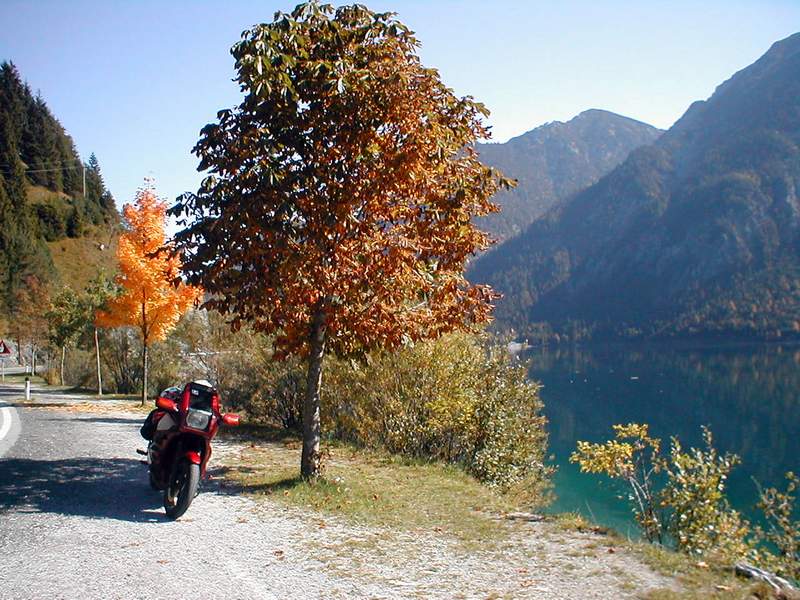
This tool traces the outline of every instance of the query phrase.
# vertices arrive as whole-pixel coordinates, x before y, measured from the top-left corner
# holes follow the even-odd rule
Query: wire
[[[43,164],[48,165],[54,165],[58,164],[63,165],[58,167],[34,169],[29,168],[23,169],[24,172],[29,173],[43,172],[63,170],[67,170],[72,169],[72,170],[83,169],[86,165],[80,159],[71,159],[64,161],[51,161]],[[7,165],[0,165],[0,172],[5,172],[5,174],[14,174],[14,167]],[[66,163],[76,163],[76,162],[81,164],[78,166],[65,166]]]
[[[78,170],[83,167],[58,167],[60,168],[38,169],[28,169],[23,171],[26,173],[33,173],[48,172],[66,170]],[[14,172],[13,171],[9,171],[4,173],[10,175]]]

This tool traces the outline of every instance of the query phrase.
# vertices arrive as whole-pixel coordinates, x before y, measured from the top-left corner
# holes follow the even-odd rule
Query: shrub
[[[142,374],[140,362],[141,343],[133,329],[126,327],[106,330],[101,343],[101,356],[110,376],[105,382],[106,390],[126,394],[133,393],[141,389]]]
[[[51,367],[46,370],[43,374],[42,377],[48,385],[60,385],[60,374],[59,370]]]
[[[648,541],[670,540],[678,550],[691,555],[701,555],[716,562],[727,564],[746,558],[787,577],[800,579],[800,522],[797,518],[796,493],[800,480],[794,473],[788,473],[786,490],[760,489],[758,507],[763,513],[767,528],[755,527],[751,534],[749,522],[731,507],[725,493],[726,481],[732,469],[740,462],[738,456],[730,453],[720,454],[714,447],[711,431],[703,427],[704,449],[691,448],[685,452],[677,438],[672,438],[669,456],[664,458],[659,455],[660,440],[649,436],[647,424],[614,425],[615,439],[599,444],[580,441],[570,460],[579,464],[583,472],[601,473],[627,483],[632,491],[628,496],[639,524]],[[663,472],[663,485],[655,489],[653,474]]]
[[[177,383],[203,378],[213,382],[220,392],[225,405],[244,413],[248,420],[296,429],[300,425],[304,384],[304,375],[297,361],[289,360],[282,362],[273,360],[272,343],[266,336],[256,333],[245,327],[234,333],[219,313],[193,309],[183,317],[160,351],[158,358],[164,365],[157,368],[163,371]]]
[[[67,349],[65,365],[65,385],[79,388],[96,385],[95,359],[94,351],[87,351],[74,346]]]
[[[703,438],[706,450],[691,448],[688,452],[684,452],[678,439],[673,437],[669,460],[664,463],[667,479],[661,498],[662,505],[673,512],[668,525],[668,530],[678,549],[688,554],[707,555],[722,562],[733,562],[750,553],[751,545],[746,541],[749,531],[749,524],[730,506],[725,493],[725,483],[730,472],[740,461],[738,456],[728,453],[721,455],[713,446],[713,439],[710,430],[703,427]]]
[[[95,371],[94,360],[94,354],[74,346],[68,346],[66,353],[64,375],[64,385],[75,388],[83,388],[94,384]],[[48,367],[42,376],[48,385],[61,385],[59,362],[61,354],[60,348],[51,348],[51,353],[47,363]]]
[[[757,527],[757,535],[759,539],[772,545],[776,551],[765,556],[764,561],[770,569],[774,569],[778,574],[800,581],[800,522],[796,500],[796,493],[800,480],[793,472],[787,472],[786,477],[786,489],[783,493],[775,488],[760,489],[758,506],[763,512],[766,523],[766,530]]]
[[[662,462],[659,457],[660,439],[650,437],[648,425],[632,424],[614,425],[615,439],[601,444],[578,441],[576,452],[570,456],[570,462],[579,464],[582,472],[604,474],[614,479],[625,481],[631,489],[628,498],[635,519],[647,540],[651,542],[663,542],[663,516],[660,511],[657,493],[654,489],[653,475],[661,470]]]
[[[546,448],[545,420],[537,384],[527,380],[527,365],[512,358],[503,346],[486,344],[486,339],[462,332],[393,352],[369,356],[364,363],[339,361],[329,366],[323,422],[336,437],[370,447],[381,447],[397,454],[460,464],[481,481],[504,488],[520,483],[545,482],[549,473],[543,462]]]
[[[148,381],[148,397],[153,398],[161,391],[168,387],[181,385],[186,382],[185,371],[184,347],[176,337],[170,337],[163,341],[153,343],[150,347],[148,359],[149,372]],[[200,377],[190,377],[187,379],[196,379]],[[141,378],[137,384],[141,386]]]
[[[55,206],[48,204],[36,204],[35,208],[40,230],[47,241],[55,241],[63,238],[66,234],[66,217],[63,210],[61,210]]]

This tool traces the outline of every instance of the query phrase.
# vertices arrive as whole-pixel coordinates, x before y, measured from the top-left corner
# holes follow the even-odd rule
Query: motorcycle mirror
[[[227,413],[222,416],[222,420],[225,425],[232,426],[237,426],[240,422],[240,418],[238,414]]]
[[[178,408],[176,403],[172,400],[159,396],[156,401],[156,406],[161,409],[170,412],[177,412]]]

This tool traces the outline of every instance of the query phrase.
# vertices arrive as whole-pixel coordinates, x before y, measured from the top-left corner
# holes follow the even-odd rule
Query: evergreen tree
[[[5,63],[0,69],[0,98],[3,109],[0,113],[0,164],[3,168],[0,183],[3,188],[3,197],[0,201],[0,208],[3,217],[0,226],[3,230],[2,248],[3,252],[3,282],[9,312],[14,312],[17,293],[25,280],[32,276],[43,282],[52,278],[53,269],[52,260],[44,241],[39,238],[35,220],[27,202],[25,171],[19,156],[17,131],[21,132],[24,121],[17,110],[16,94],[24,92],[12,64]],[[15,124],[14,117],[21,119]]]
[[[26,124],[20,144],[20,151],[22,159],[28,167],[28,177],[31,182],[57,192],[63,191],[63,167],[70,167],[69,160],[63,161],[59,151],[57,123],[50,113],[48,108],[41,96],[29,99]]]
[[[25,282],[36,280],[46,287],[54,277],[52,258],[45,242],[59,239],[65,235],[76,237],[82,235],[88,223],[101,224],[119,222],[113,199],[103,183],[98,160],[93,154],[87,166],[87,188],[85,198],[83,191],[83,164],[72,141],[40,95],[34,95],[12,63],[3,61],[0,65],[0,287],[0,312],[14,321]],[[55,193],[32,205],[28,202],[29,185],[41,186]],[[65,199],[60,192],[66,193],[72,199]]]
[[[10,276],[10,266],[8,253],[13,235],[13,227],[16,223],[12,218],[12,208],[10,200],[5,190],[5,182],[1,173],[0,176],[0,306],[8,306],[10,302],[10,298],[8,294],[8,284]]]
[[[11,129],[1,135],[10,135],[16,144],[19,141],[25,126],[26,114],[26,89],[19,75],[17,68],[11,62],[3,62],[0,66],[0,111],[8,116]]]
[[[69,195],[74,197],[82,194],[82,164],[78,159],[78,154],[73,141],[61,128],[63,135],[59,136],[59,159],[62,164],[74,166],[74,168],[63,169],[63,180],[64,192]]]
[[[20,212],[24,211],[27,204],[25,186],[25,172],[23,164],[20,160],[14,130],[11,112],[0,112],[0,165],[2,165],[6,192],[14,209]]]
[[[87,209],[93,221],[97,224],[104,222],[108,222],[117,215],[113,197],[106,188],[103,179],[98,159],[94,153],[92,153],[86,166],[86,191]]]

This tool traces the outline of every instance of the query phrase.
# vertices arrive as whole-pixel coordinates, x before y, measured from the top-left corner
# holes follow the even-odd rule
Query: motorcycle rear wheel
[[[177,520],[185,513],[197,493],[200,476],[200,467],[183,458],[177,465],[164,492],[164,507],[167,515],[170,519]]]

